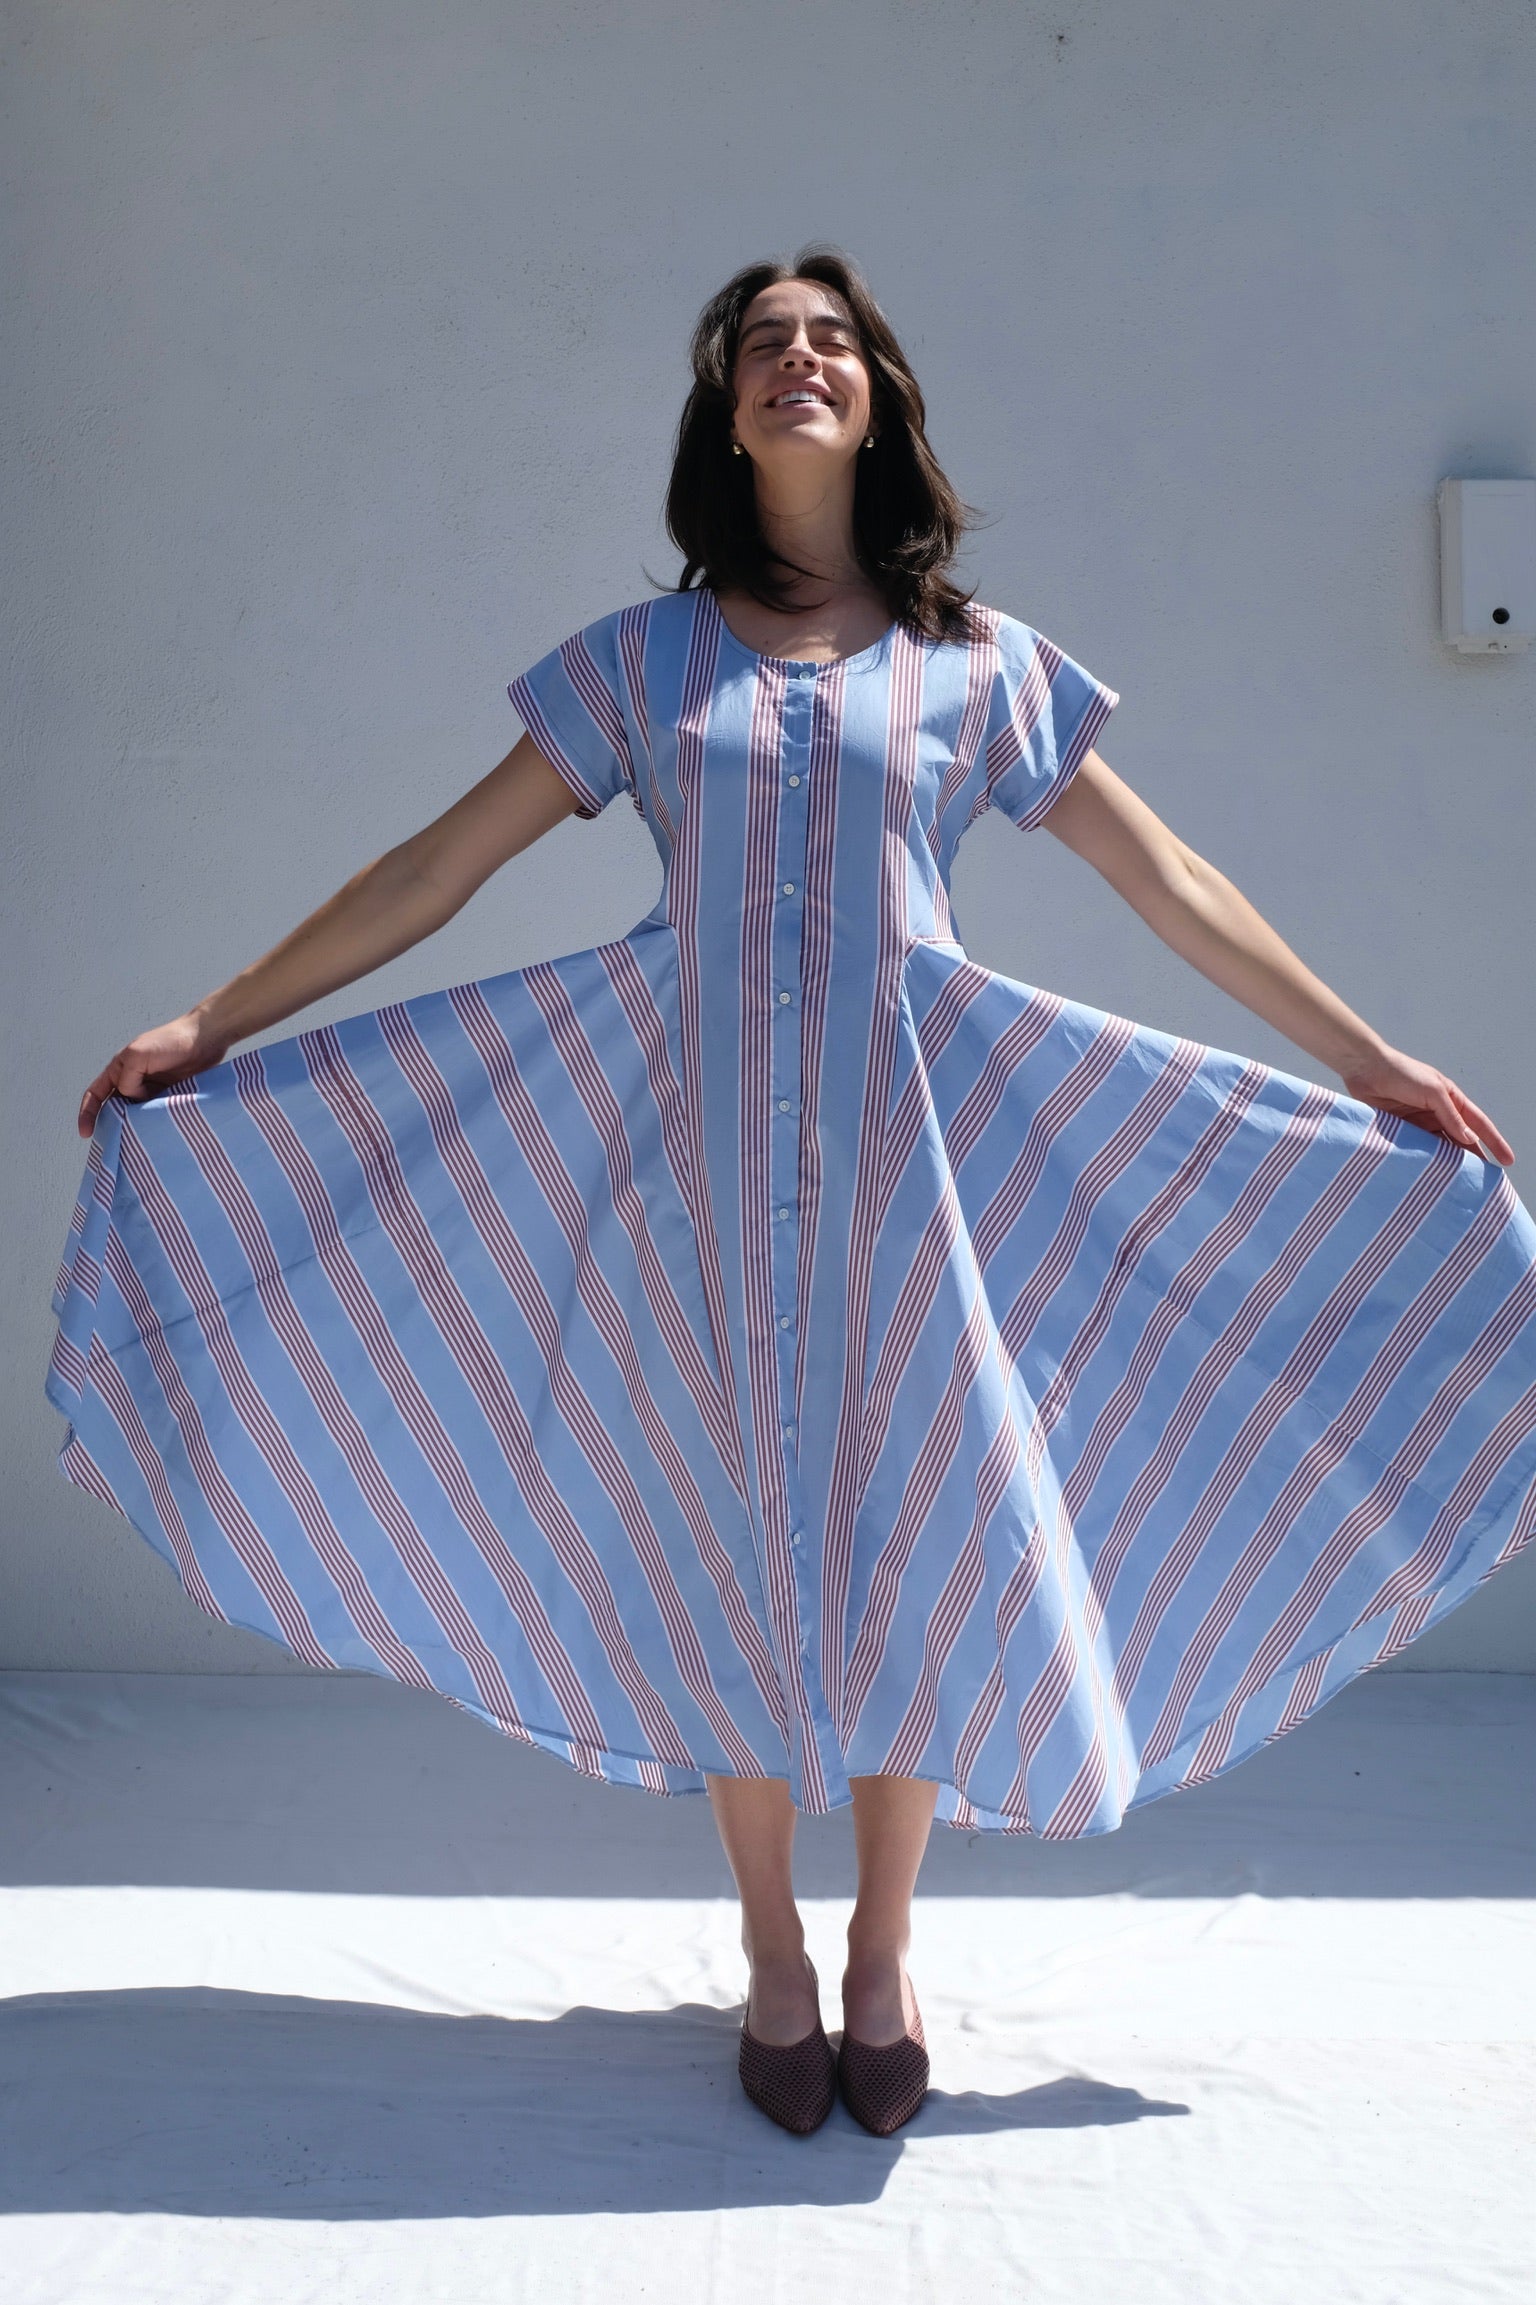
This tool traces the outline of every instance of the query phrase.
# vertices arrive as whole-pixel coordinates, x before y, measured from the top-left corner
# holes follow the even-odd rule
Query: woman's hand
[[[174,1083],[221,1063],[230,1043],[216,1038],[205,1020],[192,1011],[145,1032],[120,1049],[86,1089],[79,1108],[77,1131],[82,1138],[90,1139],[100,1107],[114,1094],[138,1102]]]
[[[1445,1073],[1388,1046],[1340,1070],[1349,1094],[1382,1110],[1396,1114],[1506,1167],[1514,1160],[1513,1150],[1486,1114]]]

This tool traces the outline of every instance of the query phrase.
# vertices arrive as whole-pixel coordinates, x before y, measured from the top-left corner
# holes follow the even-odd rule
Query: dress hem
[[[103,1476],[93,1483],[79,1478],[67,1458],[78,1437],[71,1421],[56,1463],[61,1477],[115,1510],[168,1567],[187,1600],[214,1621],[261,1638],[314,1671],[386,1681],[432,1695],[515,1742],[546,1752],[591,1782],[666,1798],[707,1796],[709,1775],[734,1778],[744,1774],[728,1767],[688,1769],[655,1756],[580,1744],[566,1732],[539,1727],[522,1719],[502,1719],[485,1707],[429,1681],[415,1684],[379,1665],[337,1661],[313,1664],[267,1626],[214,1609],[187,1585],[162,1529],[152,1533],[125,1508]],[[1230,1749],[1214,1769],[1197,1776],[1186,1771],[1218,1714],[1190,1729],[1158,1772],[1159,1777],[1175,1765],[1185,1772],[1165,1782],[1139,1783],[1110,1822],[1091,1821],[1074,1833],[1053,1834],[1031,1823],[1027,1816],[984,1807],[951,1778],[920,1769],[899,1772],[905,1780],[936,1784],[939,1794],[934,1820],[958,1831],[1058,1843],[1107,1837],[1134,1810],[1224,1776],[1260,1750],[1280,1740],[1321,1710],[1343,1686],[1390,1661],[1424,1630],[1423,1624],[1330,1683],[1324,1665],[1310,1702],[1274,1728]],[[1514,1518],[1519,1542],[1509,1541],[1446,1602],[1446,1593],[1458,1583],[1455,1571],[1436,1587],[1434,1597],[1446,1603],[1433,1614],[1446,1616],[1536,1537],[1536,1482],[1529,1482]],[[1286,1660],[1253,1695],[1250,1704],[1277,1680],[1292,1685],[1309,1666],[1330,1658],[1380,1618],[1356,1626],[1309,1658]],[[830,1814],[851,1805],[851,1796],[829,1801],[823,1810],[797,1808],[802,1815]],[[52,1376],[45,1389],[56,1408],[69,1417]],[[788,1767],[782,1772],[761,1771],[762,1779],[793,1784]],[[1463,1573],[1480,1540],[1474,1537],[1459,1565]],[[883,1770],[855,1770],[854,1776],[897,1774]],[[1393,1624],[1398,1611],[1379,1613]]]

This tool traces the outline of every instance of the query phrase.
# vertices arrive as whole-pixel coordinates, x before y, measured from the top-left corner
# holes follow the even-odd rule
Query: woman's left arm
[[[1092,749],[1040,822],[1103,875],[1166,944],[1219,986],[1340,1075],[1350,1096],[1396,1114],[1502,1165],[1513,1162],[1513,1150],[1486,1114],[1443,1072],[1390,1046],[1305,965],[1228,878],[1182,841]]]

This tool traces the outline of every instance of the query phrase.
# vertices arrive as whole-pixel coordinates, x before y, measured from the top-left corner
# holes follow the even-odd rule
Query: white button
[[[795,884],[787,882],[783,885],[782,892],[786,894],[791,894],[795,893]]]
[[[784,1220],[788,1218],[789,1214],[788,1208],[782,1207],[777,1211],[777,1215],[780,1220]]]
[[[787,991],[781,991],[778,996],[779,1004],[786,1005],[790,1002],[791,996]]]
[[[781,1329],[787,1329],[790,1325],[790,1315],[780,1316],[779,1325]]]
[[[791,1532],[790,1541],[792,1545],[796,1547],[800,1546],[802,1542],[803,1532],[797,1529]]]
[[[778,1103],[778,1109],[782,1112],[786,1112],[790,1110],[790,1103],[788,1099],[780,1099]]]
[[[788,1438],[792,1436],[795,1429],[793,1423],[783,1425],[783,1437]]]
[[[800,784],[801,778],[796,774],[791,774],[788,778],[789,786],[796,787]]]

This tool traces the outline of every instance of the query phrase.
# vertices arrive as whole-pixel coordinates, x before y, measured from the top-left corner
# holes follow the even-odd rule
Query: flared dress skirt
[[[658,596],[586,626],[509,685],[519,716],[589,817],[626,792],[653,834],[665,877],[656,908],[616,942],[394,1004],[242,1053],[153,1100],[102,1109],[59,1276],[49,1394],[68,1421],[62,1471],[142,1531],[202,1608],[323,1666],[367,1669],[436,1692],[592,1776],[668,1794],[703,1791],[706,1773],[781,1777],[807,1812],[846,1803],[850,1776],[892,1772],[936,1781],[946,1822],[1064,1839],[1113,1829],[1128,1807],[1231,1767],[1449,1611],[1536,1529],[1536,1229],[1502,1169],[1409,1122],[1270,1066],[1003,977],[967,956],[947,894],[957,843],[985,807],[1033,827],[1079,768],[1117,697],[1039,633],[991,609],[968,642],[927,642],[904,625],[831,665],[770,658],[734,638],[708,589]]]

